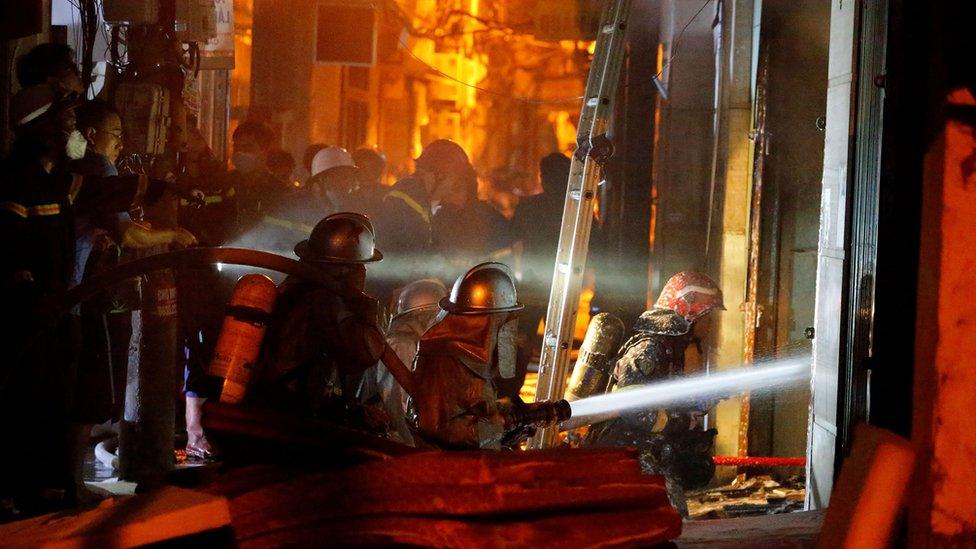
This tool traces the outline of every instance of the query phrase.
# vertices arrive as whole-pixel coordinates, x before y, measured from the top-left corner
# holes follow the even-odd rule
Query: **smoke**
[[[665,405],[692,400],[699,400],[728,398],[742,392],[787,387],[808,381],[811,369],[811,356],[805,355],[768,362],[762,365],[745,366],[708,375],[689,376],[586,398],[571,402],[572,417],[561,425],[564,430],[613,418],[626,411],[654,409]]]

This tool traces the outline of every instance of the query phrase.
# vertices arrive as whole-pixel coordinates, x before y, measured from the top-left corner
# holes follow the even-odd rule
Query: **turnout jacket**
[[[69,287],[75,259],[75,216],[96,216],[125,212],[133,208],[158,201],[165,190],[166,184],[143,175],[111,176],[83,176],[65,171],[48,173],[38,164],[29,162],[19,165],[7,165],[0,189],[0,258],[2,262],[2,286],[5,292],[23,282],[33,282],[37,292],[48,293],[64,291]]]
[[[261,350],[251,401],[256,404],[272,408],[289,410],[314,416],[333,416],[353,398],[359,376],[379,359],[383,348],[383,337],[375,322],[378,303],[369,297],[358,303],[350,303],[317,284],[289,276],[279,287],[278,295]]]

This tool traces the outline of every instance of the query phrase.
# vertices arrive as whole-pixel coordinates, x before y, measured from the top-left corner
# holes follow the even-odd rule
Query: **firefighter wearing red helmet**
[[[706,355],[705,345],[711,325],[711,312],[725,309],[721,290],[711,278],[699,272],[685,271],[676,274],[667,282],[653,308],[640,315],[635,324],[632,337],[619,349],[610,390],[617,391],[684,375],[696,361],[700,367]],[[711,451],[716,430],[702,428],[701,419],[713,403],[702,401],[689,401],[666,409],[625,414],[620,418],[593,426],[584,443],[589,446],[637,446],[643,467],[649,471],[665,476],[672,503],[686,515],[684,490],[702,487],[710,481],[714,473]]]
[[[252,391],[246,398],[255,404],[294,411],[302,414],[344,420],[350,417],[345,415],[353,406],[355,391],[363,372],[376,363],[384,347],[384,337],[377,325],[378,305],[373,298],[353,299],[338,295],[316,283],[296,277],[288,277],[281,283],[258,364]],[[294,250],[302,262],[317,267],[351,290],[362,292],[365,286],[367,264],[379,261],[384,257],[375,247],[375,234],[368,217],[353,213],[336,213],[317,223],[309,238],[298,243]]]
[[[689,322],[693,322],[716,309],[725,310],[722,293],[717,284],[709,277],[701,273],[690,271],[683,271],[672,276],[663,289],[655,305],[655,309],[671,310],[683,317]]]

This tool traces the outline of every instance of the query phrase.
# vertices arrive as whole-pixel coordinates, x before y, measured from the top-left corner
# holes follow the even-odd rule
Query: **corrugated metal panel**
[[[878,201],[880,180],[884,90],[875,80],[884,74],[888,8],[888,0],[865,0],[861,5],[858,62],[856,122],[854,140],[853,177],[851,182],[847,246],[848,250],[844,326],[842,336],[842,375],[840,381],[838,437],[841,450],[836,458],[841,459],[847,452],[854,423],[868,420],[870,411],[867,381],[873,334],[874,302],[878,232]]]

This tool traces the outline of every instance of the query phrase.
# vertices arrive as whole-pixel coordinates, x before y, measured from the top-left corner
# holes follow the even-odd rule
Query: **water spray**
[[[810,357],[794,357],[759,365],[743,367],[712,374],[682,377],[594,396],[570,402],[571,417],[563,421],[559,427],[565,430],[613,418],[627,411],[653,409],[668,404],[696,399],[727,398],[740,392],[788,386],[808,380],[810,375]]]
[[[699,400],[728,398],[742,392],[785,387],[808,381],[810,374],[810,356],[802,356],[767,362],[762,365],[745,366],[717,373],[682,377],[571,401],[563,400],[527,404],[514,411],[511,419],[513,424],[523,427],[530,425],[541,427],[559,425],[560,430],[567,430],[615,418],[623,412],[654,409],[669,404]]]

